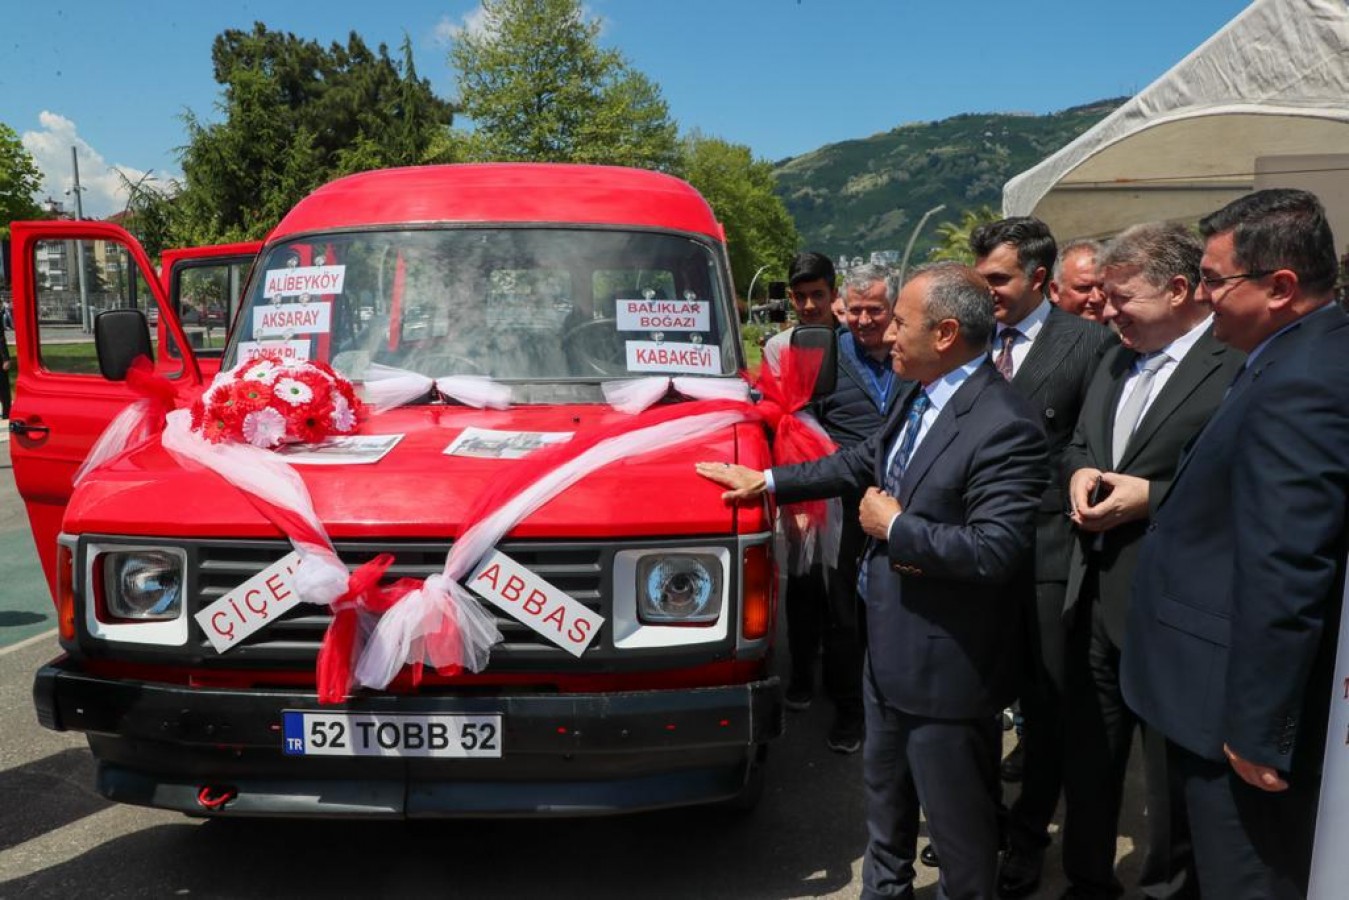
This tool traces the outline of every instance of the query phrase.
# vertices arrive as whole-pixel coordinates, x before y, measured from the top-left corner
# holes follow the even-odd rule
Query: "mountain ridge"
[[[1105,117],[1129,98],[1119,97],[1082,104],[1044,115],[1019,112],[963,113],[940,120],[901,123],[890,130],[826,145],[803,154],[773,163],[778,193],[792,215],[806,247],[835,257],[889,250],[902,252],[916,223],[925,211],[943,203],[947,207],[925,226],[915,243],[912,261],[921,261],[937,242],[936,226],[941,222],[959,220],[963,212],[985,205],[1000,208],[1002,186],[1009,178],[1043,160]]]

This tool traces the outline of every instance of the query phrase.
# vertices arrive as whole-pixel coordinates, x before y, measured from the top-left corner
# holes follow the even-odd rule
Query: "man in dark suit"
[[[1048,478],[1044,435],[1026,405],[989,364],[985,350],[993,327],[987,283],[969,268],[951,263],[919,269],[898,295],[891,329],[895,372],[913,380],[885,428],[860,445],[815,462],[763,472],[725,464],[699,463],[698,472],[728,487],[727,500],[753,499],[773,489],[782,503],[865,491],[858,517],[872,539],[861,567],[868,628],[864,691],[866,730],[863,761],[869,841],[863,868],[863,897],[911,897],[921,802],[931,836],[943,858],[942,889],[947,897],[995,897],[998,841],[994,793],[999,732],[995,716],[1015,692],[1018,604],[1007,593],[1008,582],[1026,564],[1033,540],[1035,510]]]
[[[1007,898],[1029,895],[1039,883],[1048,833],[1062,786],[1065,627],[1063,617],[1069,554],[1072,536],[1060,472],[1063,452],[1070,440],[1090,378],[1106,347],[1115,341],[1108,328],[1058,309],[1044,297],[1056,254],[1056,243],[1045,223],[1030,217],[1015,217],[980,226],[970,237],[978,271],[988,280],[994,295],[997,330],[993,343],[995,365],[1015,390],[1031,403],[1047,436],[1053,478],[1040,499],[1033,566],[1022,583],[1021,598],[1026,609],[1027,627],[1020,707],[1024,719],[1022,788],[1007,817],[1008,850],[999,877],[999,889]]]
[[[1210,309],[1195,300],[1203,245],[1183,226],[1156,223],[1134,226],[1116,237],[1099,255],[1106,298],[1105,320],[1118,328],[1122,345],[1109,349],[1091,381],[1073,439],[1064,456],[1073,521],[1079,530],[1070,561],[1066,611],[1071,631],[1067,664],[1067,751],[1065,763],[1064,867],[1074,898],[1115,898],[1124,892],[1114,873],[1117,832],[1126,769],[1136,721],[1119,694],[1119,662],[1136,560],[1153,507],[1171,483],[1183,446],[1199,432],[1221,400],[1246,355],[1217,341],[1212,334]],[[1165,763],[1165,739],[1150,729],[1143,729],[1149,830],[1138,889],[1148,897],[1196,897],[1182,800],[1173,804]]]
[[[1333,240],[1320,202],[1307,192],[1282,189],[1250,193],[1199,222],[1205,243],[1199,299],[1213,308],[1215,337],[1248,353],[1248,360],[1205,429],[1189,447],[1154,515],[1138,559],[1121,669],[1124,699],[1144,721],[1168,738],[1168,761],[1184,790],[1201,893],[1212,898],[1299,897],[1306,893],[1343,585],[1349,477],[1349,317],[1331,299],[1337,271]]]

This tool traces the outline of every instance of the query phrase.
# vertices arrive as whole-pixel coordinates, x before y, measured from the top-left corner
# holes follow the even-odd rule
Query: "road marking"
[[[0,648],[0,657],[2,657],[49,638],[57,634],[58,629],[53,628],[46,631],[32,636],[12,645],[6,647]]]

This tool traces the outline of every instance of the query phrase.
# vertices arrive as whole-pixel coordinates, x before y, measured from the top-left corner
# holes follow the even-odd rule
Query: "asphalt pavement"
[[[16,490],[9,455],[9,435],[6,421],[0,424],[0,648],[55,628],[55,618],[49,591],[39,565],[25,510]]]

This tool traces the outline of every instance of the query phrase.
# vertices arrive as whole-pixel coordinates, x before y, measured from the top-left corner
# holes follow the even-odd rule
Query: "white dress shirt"
[[[919,432],[910,455],[911,460],[942,410],[962,384],[984,363],[986,358],[981,356],[974,359],[948,373],[936,381],[924,387],[929,399],[929,405],[920,421]],[[905,429],[902,424],[896,434],[887,455],[884,471],[888,471],[889,466],[902,441]],[[774,493],[776,489],[771,468],[762,471],[765,482],[766,493]],[[894,526],[893,518],[887,531]]]
[[[1046,298],[1017,324],[1004,326],[1000,322],[997,327],[992,347],[992,355],[995,360],[1001,348],[1003,331],[1007,328],[1014,328],[1019,332],[1011,347],[1012,359],[1012,374],[1018,372],[1029,353],[1032,345],[1046,321],[1051,309],[1052,305]]]
[[[1148,410],[1185,357],[1211,325],[1212,318],[1211,314],[1192,329],[1174,340],[1159,352],[1165,355],[1166,360],[1153,377],[1149,392],[1138,418],[1139,423],[1146,415]],[[1138,382],[1141,373],[1144,356],[1140,355],[1134,362],[1125,381],[1115,410],[1114,427],[1119,428],[1119,416]]]
[[[918,433],[909,457],[911,463],[935,421],[955,393],[964,383],[985,361],[985,357],[980,356],[949,372],[936,381],[923,387],[930,402],[920,421]],[[891,463],[903,440],[905,428],[901,426],[896,434],[882,471],[888,471]],[[895,514],[887,528],[887,535],[893,527],[895,521],[903,512]]]

